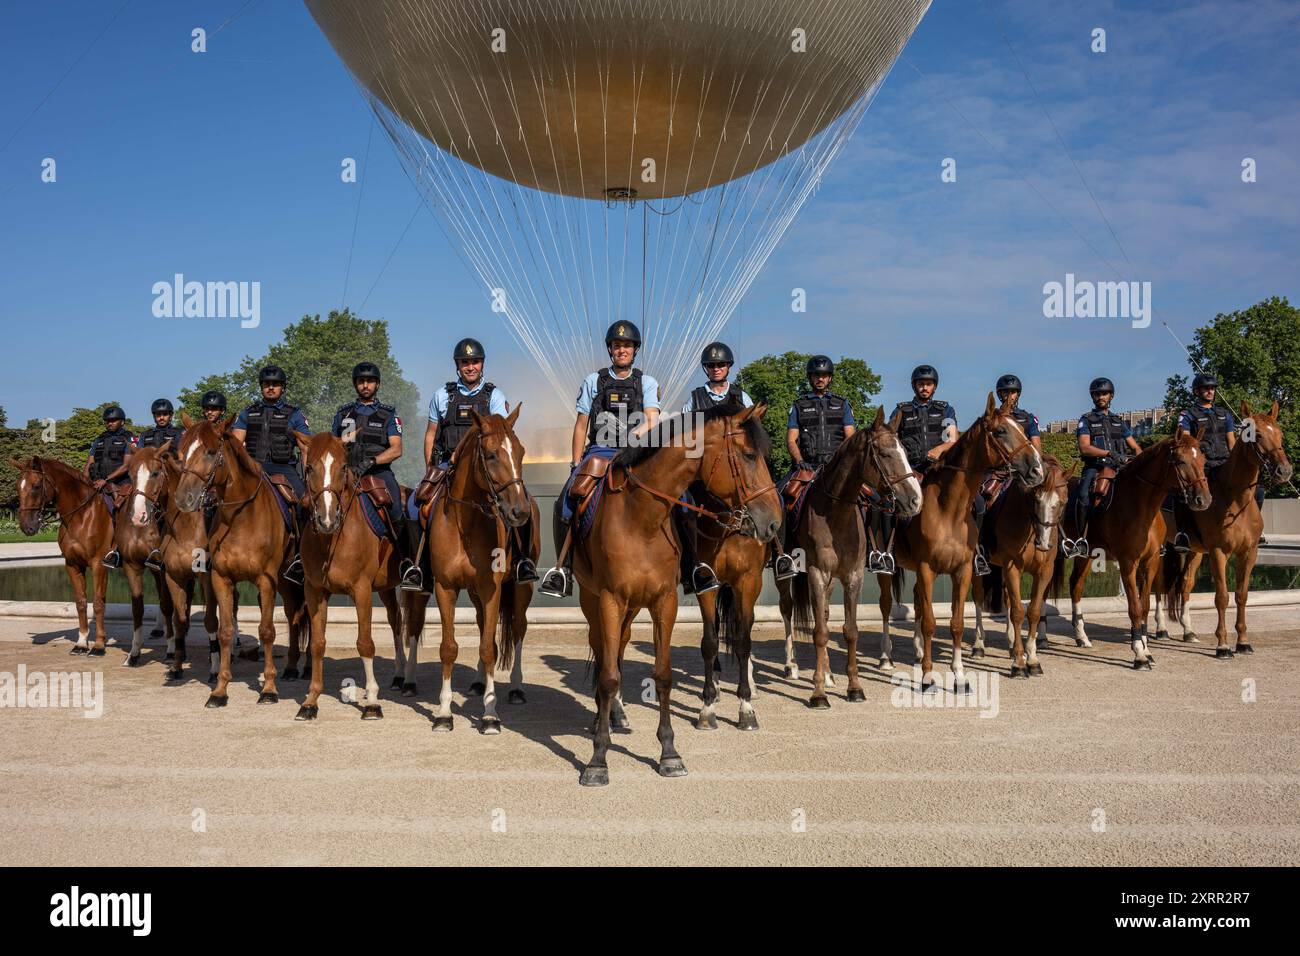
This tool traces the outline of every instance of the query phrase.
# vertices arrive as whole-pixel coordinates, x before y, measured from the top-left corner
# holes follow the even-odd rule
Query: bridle
[[[226,465],[224,445],[225,436],[218,437],[219,447],[212,465],[206,475],[195,469],[188,468],[178,456],[180,478],[190,474],[203,480],[203,493],[201,497],[205,497],[212,488],[218,470]],[[259,481],[253,493],[247,498],[232,502],[221,499],[216,499],[215,504],[217,508],[221,508],[244,505],[253,500],[261,489],[262,482]]]
[[[869,507],[890,515],[897,511],[897,498],[894,490],[896,486],[914,476],[914,472],[909,468],[897,476],[890,476],[884,465],[884,460],[876,443],[876,436],[869,433],[867,443],[867,453],[868,463],[877,473],[877,483],[883,485],[883,490],[878,490],[868,482],[862,482],[877,498],[878,502],[873,501]],[[843,503],[858,503],[858,487],[854,487],[854,495],[850,499],[834,494],[828,489],[823,492],[829,499]]]
[[[358,497],[354,473],[351,467],[345,465],[343,469],[343,487],[338,490],[322,487],[318,490],[311,489],[309,481],[303,481],[306,486],[303,498],[303,503],[311,513],[313,525],[319,534],[335,534],[335,532],[323,532],[317,523],[316,505],[321,496],[328,491],[338,495],[340,503],[339,530],[343,528],[352,505]],[[314,462],[304,457],[304,477],[313,470]],[[329,550],[332,557],[333,543]]]
[[[1027,437],[1008,452],[998,440],[992,429],[986,426],[981,437],[986,446],[991,446],[1001,461],[1001,466],[995,465],[994,468],[1005,467],[1009,473],[1020,477],[1014,465],[1014,459],[1027,448],[1033,448],[1033,441]],[[932,470],[952,469],[961,472],[970,472],[976,470],[976,466],[960,465],[948,460],[948,456],[944,456],[944,460],[932,466]]]
[[[1182,471],[1185,463],[1178,458],[1178,447],[1176,443],[1172,443],[1169,449],[1167,461],[1171,466],[1177,481],[1179,493],[1182,499],[1186,504],[1191,493],[1199,487],[1204,486],[1206,497],[1210,496],[1208,478],[1202,473],[1199,478],[1190,482],[1184,478]],[[1161,483],[1151,480],[1134,468],[1133,474],[1140,481],[1153,487],[1158,488],[1162,487]]]
[[[450,489],[446,494],[447,499],[474,509],[488,517],[508,525],[506,518],[506,507],[502,499],[503,493],[518,483],[526,499],[528,495],[522,477],[515,477],[503,483],[496,483],[488,469],[483,450],[483,435],[480,430],[475,446],[474,461],[483,478],[486,501],[474,501],[458,498],[450,494]],[[518,471],[522,474],[521,467]]]
[[[21,469],[21,475],[33,474],[39,476],[39,481],[32,483],[32,487],[39,487],[41,504],[37,506],[25,507],[20,506],[18,510],[20,515],[24,512],[38,512],[43,511],[45,507],[53,502],[57,505],[57,493],[47,481],[48,477],[45,473],[34,469]],[[65,514],[60,513],[60,521],[65,522],[96,498],[100,491],[92,487],[90,495]]]

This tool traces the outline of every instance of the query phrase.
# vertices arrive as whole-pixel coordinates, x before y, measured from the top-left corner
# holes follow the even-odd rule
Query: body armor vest
[[[1082,417],[1088,426],[1092,445],[1096,448],[1105,449],[1122,460],[1132,457],[1131,453],[1124,438],[1124,424],[1122,419],[1112,412],[1094,408]],[[1095,459],[1089,459],[1084,463],[1090,467],[1095,467]]]
[[[297,461],[296,443],[289,426],[289,419],[297,410],[296,406],[286,404],[278,407],[259,402],[249,406],[245,414],[248,427],[245,439],[245,447],[250,456],[260,463],[291,464]]]
[[[844,441],[847,401],[840,396],[828,393],[820,400],[811,395],[800,396],[794,403],[799,429],[798,447],[803,460],[815,466],[824,465]]]
[[[348,444],[348,463],[352,467],[364,458],[376,456],[389,448],[388,423],[396,414],[393,406],[378,402],[368,407],[356,400],[345,404],[338,410],[341,415],[341,430],[347,430],[349,418],[354,440]],[[372,471],[390,470],[390,463],[374,465]]]
[[[172,423],[171,425],[151,428],[141,433],[138,440],[138,447],[160,447],[169,440],[173,441],[168,453],[175,458],[178,444],[184,430]]]
[[[706,386],[702,385],[692,391],[692,404],[690,409],[694,412],[705,411],[719,405],[729,404],[738,407],[743,407],[743,392],[737,384],[731,383],[724,397],[716,400],[710,397],[710,389]]]
[[[951,417],[951,407],[944,401],[932,400],[923,407],[913,400],[899,404],[904,416],[899,427],[898,436],[913,469],[922,467],[929,451],[943,442],[945,424]]]
[[[1227,459],[1229,452],[1227,437],[1229,431],[1228,412],[1220,406],[1205,408],[1195,405],[1185,410],[1195,426],[1204,426],[1205,430],[1200,445],[1207,467],[1221,464]]]
[[[448,459],[466,433],[473,427],[472,411],[477,411],[481,417],[490,414],[491,395],[496,387],[488,381],[475,395],[464,395],[458,389],[456,382],[448,382],[445,386],[448,396],[447,407],[439,421],[436,441],[440,459],[444,460]]]
[[[601,431],[607,417],[627,421],[633,414],[644,410],[642,382],[642,371],[634,368],[626,379],[615,378],[606,367],[598,373],[596,392],[590,413],[587,438],[589,445],[596,443],[596,435]],[[612,421],[606,434],[610,434],[613,427]]]
[[[93,448],[92,479],[103,479],[123,465],[127,451],[131,446],[133,435],[123,428],[115,432],[104,431]]]

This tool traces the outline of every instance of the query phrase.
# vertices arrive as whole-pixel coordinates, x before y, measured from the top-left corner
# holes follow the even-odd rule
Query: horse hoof
[[[923,680],[921,688],[923,693],[934,693],[938,691],[937,683],[932,680],[927,682]]]
[[[971,693],[971,689],[967,680],[963,678],[959,681],[954,681],[953,693],[959,695],[965,695]]]
[[[609,776],[607,767],[589,767],[583,769],[581,773],[579,781],[581,786],[590,787],[605,786],[609,784]]]
[[[77,655],[88,654],[90,648],[83,646],[75,645],[70,651],[70,655]]]
[[[378,720],[383,718],[382,707],[376,704],[371,704],[363,706],[361,717],[362,720]]]
[[[785,668],[785,677],[792,680],[799,680],[799,670],[797,666],[793,665],[787,665]]]
[[[657,769],[660,776],[667,777],[679,777],[687,775],[687,770],[684,763],[680,757],[671,757],[660,760]]]
[[[402,684],[401,695],[404,697],[413,697],[417,696],[417,686],[414,682]]]
[[[1148,652],[1146,659],[1146,663],[1148,670],[1152,667],[1154,663],[1154,656]]]
[[[520,689],[515,688],[508,691],[507,703],[513,705],[522,705],[526,703],[526,697],[524,692]]]
[[[973,659],[978,659],[986,657],[986,651],[984,647],[980,646],[976,646],[971,651],[969,656]]]
[[[123,665],[131,668],[138,667],[142,664],[141,655],[129,655]]]
[[[718,725],[716,717],[713,713],[703,714],[698,715],[695,724],[696,730],[709,730],[707,731],[717,730]]]
[[[169,668],[166,673],[165,678],[165,682],[172,682],[181,680],[183,677],[183,672],[181,668]]]
[[[1154,636],[1155,639],[1160,640],[1169,639],[1169,631],[1162,629],[1156,632]]]
[[[276,704],[279,700],[278,693],[272,692],[264,692],[259,695],[257,703],[260,704]]]
[[[451,732],[453,729],[453,718],[449,716],[435,716],[433,721],[432,728],[435,732]]]
[[[828,698],[824,695],[814,695],[809,701],[808,708],[815,709],[829,709],[831,705]]]
[[[164,629],[160,627],[153,627],[150,632],[150,638],[156,638],[164,636]]]
[[[1022,668],[1018,665],[1013,664],[1010,669],[1009,678],[1014,679],[1024,677],[1028,677],[1028,673],[1027,668]]]
[[[483,735],[499,735],[502,731],[502,725],[500,720],[496,718],[490,718],[484,717],[480,725],[480,733]]]
[[[211,709],[222,708],[228,705],[228,696],[224,695],[220,696],[211,693],[204,707]]]
[[[404,682],[403,677],[399,675],[395,675],[390,684],[390,690],[401,690],[404,686]]]
[[[757,731],[760,727],[755,713],[751,712],[745,712],[740,714],[738,722],[738,729],[742,731]]]
[[[295,716],[295,720],[300,721],[308,721],[317,719],[318,715],[318,705],[309,705],[303,704]]]
[[[481,681],[475,681],[470,686],[468,692],[470,696],[482,696],[485,692],[485,684]]]
[[[1081,640],[1076,638],[1076,647],[1091,648],[1092,644],[1090,640],[1086,639]]]
[[[1041,676],[1043,673],[1043,669],[1040,663],[1032,663],[1034,664],[1029,664],[1026,670],[1026,676]]]
[[[1199,639],[1195,632],[1188,631],[1184,633],[1182,639],[1184,643],[1199,643]]]
[[[281,672],[280,679],[288,681],[295,681],[299,679],[299,672],[297,668],[287,667]]]
[[[891,659],[887,657],[882,657],[878,665],[880,670],[893,669],[894,665]]]
[[[1243,643],[1239,642],[1236,646],[1236,653],[1245,654],[1253,654],[1253,646],[1248,643]]]
[[[1215,657],[1218,659],[1229,659],[1234,657],[1235,653],[1232,649],[1225,647],[1216,647]]]
[[[859,687],[849,689],[846,696],[846,700],[849,702],[865,702],[866,698],[864,691]]]
[[[101,657],[105,655],[105,648],[101,647],[91,647],[88,651],[89,656],[97,657]]]
[[[1135,659],[1132,663],[1132,669],[1137,670],[1147,669],[1148,670],[1152,669],[1152,665],[1149,658],[1145,660],[1141,660]]]
[[[626,714],[616,714],[611,716],[610,724],[612,729],[618,731],[630,731],[630,721]]]

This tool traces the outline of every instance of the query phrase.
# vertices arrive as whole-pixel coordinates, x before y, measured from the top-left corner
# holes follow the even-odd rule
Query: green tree
[[[779,355],[766,355],[745,365],[736,377],[737,383],[749,394],[756,404],[765,403],[769,406],[763,420],[764,427],[772,439],[772,452],[769,458],[769,466],[774,476],[784,475],[792,464],[785,444],[790,406],[799,395],[807,390],[806,364],[811,354],[790,351]],[[835,372],[831,390],[849,401],[858,425],[864,425],[876,412],[870,401],[880,391],[881,379],[862,359],[841,357],[835,364]]]
[[[1219,397],[1238,415],[1243,399],[1255,410],[1267,410],[1275,399],[1280,404],[1279,423],[1284,433],[1287,455],[1294,461],[1300,453],[1300,412],[1294,401],[1300,394],[1300,310],[1283,297],[1273,297],[1240,311],[1216,315],[1212,321],[1196,330],[1190,345],[1189,374],[1169,377],[1163,406],[1174,414],[1191,404],[1190,378],[1198,367],[1215,375],[1219,382]],[[1296,497],[1296,488],[1286,485],[1269,489],[1270,497]],[[1159,432],[1169,435],[1177,425],[1173,414],[1161,422]]]
[[[84,466],[91,442],[104,430],[102,415],[105,408],[118,402],[109,401],[93,408],[75,408],[68,418],[56,420],[30,419],[24,429],[12,429],[4,427],[7,417],[0,409],[0,486],[0,506],[13,508],[17,506],[16,489],[17,474],[8,463],[9,458],[24,459],[33,456],[56,459],[79,470]],[[136,435],[146,427],[128,420],[124,426]]]
[[[230,412],[236,412],[259,397],[257,374],[264,365],[275,364],[283,368],[289,381],[285,398],[302,409],[313,431],[328,429],[339,406],[356,396],[351,381],[351,368],[363,359],[377,363],[383,372],[379,399],[395,406],[404,426],[405,454],[394,466],[400,481],[413,486],[422,475],[422,427],[410,427],[419,422],[420,395],[417,386],[403,377],[401,367],[392,353],[387,321],[367,321],[346,310],[330,312],[327,318],[307,315],[284,330],[283,341],[275,344],[262,356],[246,356],[235,371],[207,376],[180,394],[180,403],[194,415],[203,391],[216,388],[227,396]]]
[[[1055,433],[1041,432],[1040,437],[1042,451],[1046,454],[1050,454],[1057,458],[1067,470],[1075,463],[1080,461],[1076,436],[1066,433]]]

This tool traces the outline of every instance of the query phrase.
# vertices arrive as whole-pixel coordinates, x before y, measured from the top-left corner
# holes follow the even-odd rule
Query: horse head
[[[1284,449],[1284,439],[1282,431],[1277,422],[1279,403],[1274,399],[1269,413],[1253,412],[1247,402],[1243,401],[1240,407],[1241,421],[1252,421],[1254,426],[1251,435],[1251,444],[1260,461],[1262,467],[1272,481],[1282,483],[1289,481],[1293,473],[1293,468]]]
[[[228,429],[235,420],[234,414],[219,422],[201,420],[196,422],[184,415],[185,428],[177,452],[180,465],[180,472],[175,491],[177,507],[184,512],[193,512],[199,508],[207,490],[220,482],[220,472],[224,470],[225,464],[223,451]]]
[[[1043,455],[1044,479],[1029,492],[1031,503],[1035,548],[1042,553],[1052,549],[1052,532],[1062,523],[1068,500],[1068,483],[1078,466],[1077,461],[1066,471],[1058,459],[1050,455]]]
[[[309,507],[314,529],[323,534],[335,534],[341,529],[345,513],[342,494],[352,488],[354,476],[348,465],[347,448],[341,440],[328,432],[320,432],[310,436],[294,431],[293,435],[301,450],[304,470],[305,502]]]
[[[877,473],[873,477],[865,475],[867,483],[888,489],[896,503],[897,514],[903,517],[912,517],[920,512],[923,500],[921,485],[910,465],[897,433],[902,416],[901,412],[897,413],[892,420],[885,421],[883,406],[878,406],[875,418],[869,431],[867,465]]]
[[[471,469],[471,481],[490,498],[498,515],[510,527],[521,527],[531,518],[532,504],[525,487],[522,476],[525,448],[513,429],[522,408],[521,402],[505,417],[493,414],[484,416],[475,411],[471,412],[475,429],[466,435],[458,452],[458,459]],[[464,463],[461,453],[474,441],[473,462]],[[470,438],[476,432],[477,439]]]
[[[1170,486],[1177,485],[1187,506],[1194,511],[1202,511],[1208,508],[1211,502],[1211,493],[1204,472],[1204,457],[1200,449],[1200,442],[1205,426],[1200,426],[1195,436],[1182,432],[1170,439],[1169,458],[1171,477]]]
[[[45,507],[55,500],[56,492],[53,480],[43,471],[41,458],[36,457],[23,460],[10,458],[9,463],[20,472],[17,489],[19,502],[19,524],[23,533],[28,536],[34,536],[41,528],[41,514]]]
[[[770,439],[761,423],[768,405],[761,404],[734,411],[725,404],[703,413],[704,425],[700,475],[707,491],[732,509],[732,517],[739,520],[739,529],[762,542],[771,541],[780,531],[783,515],[781,503],[766,462],[766,456],[770,450]]]
[[[132,451],[129,477],[133,483],[130,498],[130,520],[135,527],[144,527],[157,518],[164,506],[168,483],[167,462],[167,452],[173,442],[169,438],[162,446],[139,448]]]
[[[1013,408],[1006,400],[999,405],[990,391],[984,414],[974,427],[983,426],[986,444],[994,454],[989,467],[1006,466],[1025,488],[1034,488],[1044,480],[1043,464],[1041,454],[1012,415]]]

